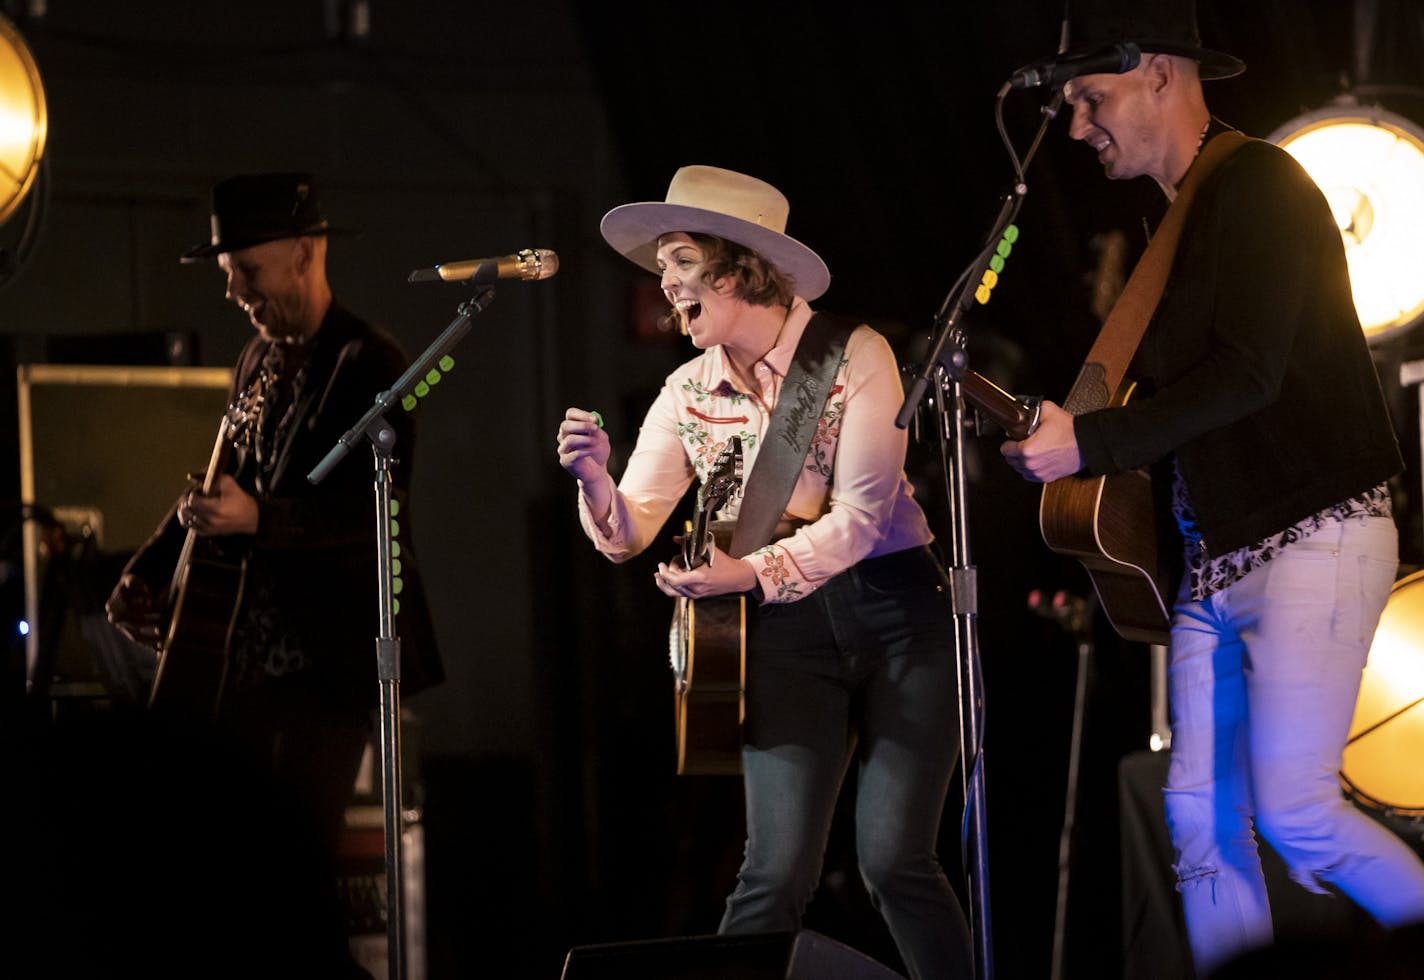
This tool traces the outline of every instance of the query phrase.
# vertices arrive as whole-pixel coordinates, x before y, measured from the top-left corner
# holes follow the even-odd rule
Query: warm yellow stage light
[[[43,155],[47,134],[47,109],[37,66],[21,35],[6,18],[0,15],[0,224],[4,223],[19,205],[33,184]]]
[[[1395,584],[1370,650],[1343,759],[1342,774],[1347,786],[1358,799],[1377,807],[1403,814],[1424,814],[1424,672],[1424,572],[1416,572]]]
[[[1424,129],[1404,118],[1378,107],[1363,107],[1347,96],[1330,106],[1298,117],[1276,130],[1269,138],[1296,157],[1326,195],[1344,239],[1355,303],[1365,334],[1372,342],[1405,329],[1424,316]]]

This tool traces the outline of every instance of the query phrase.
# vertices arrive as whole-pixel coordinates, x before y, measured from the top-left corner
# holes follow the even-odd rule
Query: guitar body
[[[189,528],[168,591],[168,621],[164,638],[158,649],[158,665],[149,693],[148,708],[176,716],[211,719],[216,716],[227,679],[229,643],[243,595],[247,560],[245,552],[234,557],[215,540],[200,537],[196,531]],[[232,402],[222,419],[200,490],[203,496],[214,495],[234,442],[247,439],[257,423],[269,381],[258,378]]]
[[[1155,644],[1167,644],[1175,564],[1167,558],[1175,552],[1161,536],[1151,477],[1143,470],[1098,477],[1069,476],[1045,485],[1040,504],[1040,532],[1050,550],[1079,560],[1088,571],[1103,610],[1117,632],[1125,639]],[[1012,439],[1026,439],[1037,427],[1037,406],[1023,403],[973,371],[961,368],[952,372],[966,398],[1002,426]],[[1126,380],[1110,404],[1117,407],[1129,401],[1136,384]]]
[[[179,572],[166,636],[160,649],[157,669],[150,692],[149,707],[154,710],[210,718],[216,714],[227,678],[229,644],[243,594],[247,559],[230,559],[204,542],[199,542]]]
[[[1045,485],[1040,505],[1040,531],[1047,546],[1055,552],[1078,559],[1089,573],[1103,610],[1118,633],[1125,639],[1153,644],[1168,643],[1174,566],[1160,534],[1151,478],[1145,471],[1137,470],[1100,477],[1068,476]],[[1130,398],[1134,385],[1127,381],[1111,404],[1122,405]]]
[[[1154,644],[1167,643],[1172,596],[1170,590],[1171,570],[1161,562],[1150,476],[1139,470],[1102,477],[1066,477],[1045,486],[1040,511],[1040,531],[1050,550],[1079,559],[1090,575],[1103,609],[1117,632],[1126,639]]]
[[[692,600],[684,598],[677,600],[671,635],[671,644],[675,683],[675,715],[678,775],[737,775],[741,773],[742,726],[744,719],[746,598],[740,594]]]

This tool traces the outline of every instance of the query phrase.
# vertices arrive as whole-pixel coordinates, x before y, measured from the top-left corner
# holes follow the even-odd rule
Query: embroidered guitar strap
[[[1173,261],[1187,214],[1198,189],[1208,175],[1235,150],[1249,139],[1235,130],[1219,134],[1209,141],[1189,168],[1177,194],[1103,325],[1064,401],[1064,409],[1075,415],[1106,407],[1120,385],[1161,298]]]
[[[743,499],[728,553],[740,559],[768,543],[794,489],[818,426],[849,336],[856,326],[851,320],[817,312],[808,323],[799,342],[751,472],[746,480]]]

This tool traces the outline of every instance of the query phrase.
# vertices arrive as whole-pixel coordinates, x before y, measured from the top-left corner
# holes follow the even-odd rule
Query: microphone
[[[1088,53],[1065,58],[1055,56],[1038,60],[1015,70],[1010,79],[1010,87],[1015,89],[1030,88],[1044,85],[1056,87],[1077,76],[1097,73],[1120,74],[1130,71],[1139,64],[1141,55],[1139,47],[1132,43],[1119,43]]]
[[[443,263],[430,268],[415,270],[408,276],[408,282],[422,282],[441,281],[486,284],[505,279],[540,280],[549,278],[558,271],[559,261],[555,252],[547,249],[525,249],[511,255]]]

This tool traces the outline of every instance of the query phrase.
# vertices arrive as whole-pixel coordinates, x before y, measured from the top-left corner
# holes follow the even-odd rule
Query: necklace
[[[293,424],[308,374],[309,349],[304,346],[277,342],[270,347],[262,363],[265,395],[257,427],[255,446],[258,485],[264,492],[270,489],[267,485],[274,475]]]

